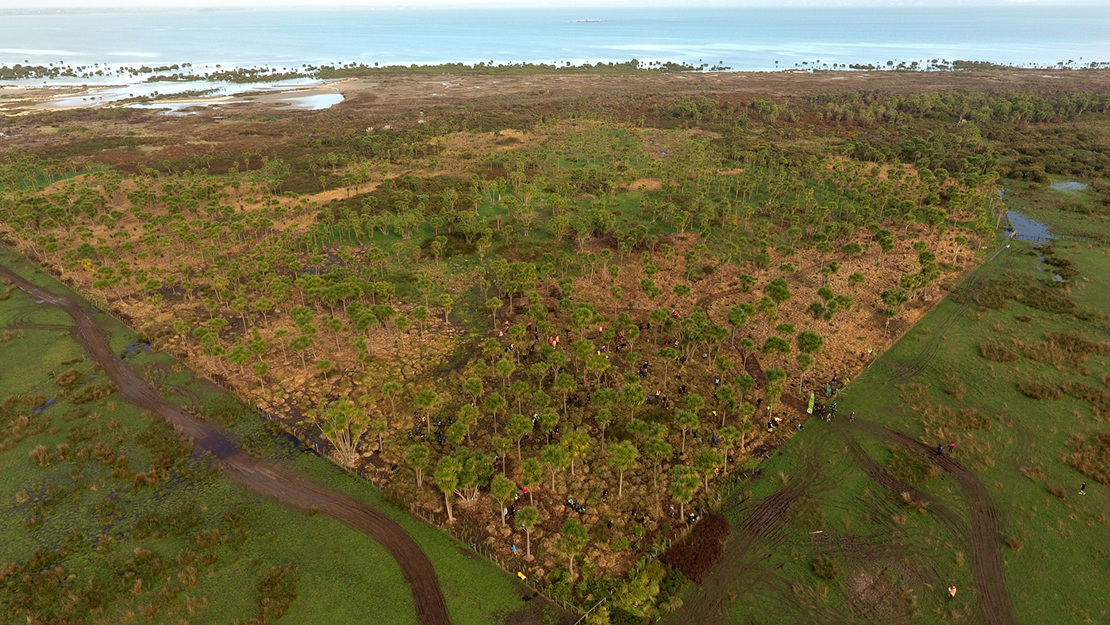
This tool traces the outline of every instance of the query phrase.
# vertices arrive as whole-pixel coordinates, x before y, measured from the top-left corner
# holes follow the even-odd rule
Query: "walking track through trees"
[[[163,418],[175,426],[203,450],[212,454],[221,468],[235,481],[261,494],[300,509],[315,509],[364,532],[383,546],[397,562],[413,593],[417,618],[422,625],[448,625],[450,621],[445,601],[433,566],[416,542],[392,519],[353,499],[302,479],[289,469],[273,461],[253,459],[239,449],[225,431],[189,413],[159,396],[145,381],[118,358],[110,346],[105,333],[90,313],[68,297],[51,293],[27,281],[1,264],[0,273],[30,295],[62,309],[74,319],[76,327],[72,329],[77,339],[93,359],[101,365],[124,399]]]

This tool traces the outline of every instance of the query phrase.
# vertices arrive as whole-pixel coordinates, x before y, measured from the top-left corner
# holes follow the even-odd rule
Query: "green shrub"
[[[820,556],[815,559],[812,567],[815,574],[819,577],[826,580],[833,580],[840,576],[840,569],[833,560],[824,556]]]

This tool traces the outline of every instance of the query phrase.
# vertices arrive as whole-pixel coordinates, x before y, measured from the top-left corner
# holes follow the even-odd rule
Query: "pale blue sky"
[[[40,9],[60,7],[86,9],[117,7],[137,7],[150,9],[169,8],[295,7],[305,8],[338,7],[415,8],[428,7],[486,7],[509,8],[546,7],[638,7],[652,5],[680,6],[694,8],[698,6],[774,6],[793,5],[816,6],[893,6],[968,5],[981,6],[1004,5],[1055,6],[1103,6],[1107,0],[684,0],[400,0],[0,0],[0,9]]]

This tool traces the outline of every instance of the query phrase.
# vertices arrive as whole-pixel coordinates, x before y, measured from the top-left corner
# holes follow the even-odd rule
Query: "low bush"
[[[1062,386],[1062,390],[1068,394],[1091,403],[1095,408],[1104,409],[1110,406],[1110,394],[1100,388],[1077,381],[1067,381]]]
[[[67,388],[75,383],[80,378],[81,374],[77,369],[69,369],[55,378],[55,384],[63,388]]]
[[[1065,456],[1064,461],[1088,477],[1104,485],[1110,485],[1110,432],[1102,432],[1089,439],[1080,435],[1074,436],[1068,444],[1074,452]]]
[[[299,569],[296,564],[291,562],[283,565],[273,567],[259,579],[256,589],[257,593],[256,600],[260,613],[259,622],[264,623],[270,623],[278,620],[283,616],[297,596],[296,589],[299,582]]]
[[[112,394],[115,390],[114,385],[109,381],[103,381],[103,382],[91,384],[82,387],[69,395],[67,399],[73,404],[78,405],[102,399]]]
[[[900,445],[890,448],[891,455],[887,463],[887,471],[895,477],[905,482],[915,484],[924,484],[941,473],[939,467],[918,454]]]
[[[1021,356],[1001,345],[987,342],[980,343],[980,352],[983,357],[994,362],[1016,362]]]
[[[812,566],[814,573],[819,577],[826,580],[833,580],[840,576],[840,570],[834,561],[827,557],[823,556],[819,556],[815,560]]]
[[[945,406],[935,406],[926,410],[922,417],[925,422],[934,425],[967,430],[985,430],[991,428],[991,420],[973,407],[958,410]]]
[[[1033,399],[1054,401],[1062,398],[1063,392],[1058,388],[1052,385],[1031,381],[1023,381],[1018,383],[1017,387],[1022,394]]]
[[[45,445],[39,445],[29,453],[30,458],[36,462],[40,467],[45,467],[51,464],[51,456]]]

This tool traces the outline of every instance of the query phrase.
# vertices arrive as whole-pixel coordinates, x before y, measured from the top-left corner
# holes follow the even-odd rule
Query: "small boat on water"
[[[600,19],[595,19],[585,18],[587,19],[583,19],[575,20],[576,23],[592,23],[600,22],[604,21]]]

